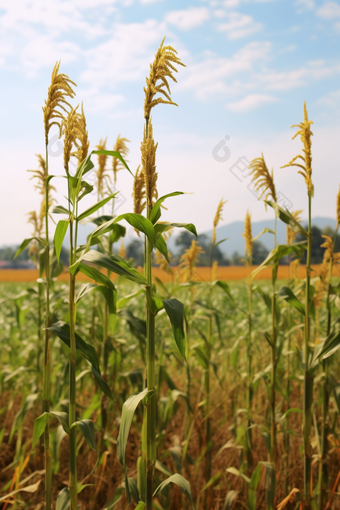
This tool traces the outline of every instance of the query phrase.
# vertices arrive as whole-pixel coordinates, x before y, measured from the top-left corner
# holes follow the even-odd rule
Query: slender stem
[[[156,381],[155,380],[155,317],[151,311],[148,303],[152,302],[153,295],[152,286],[152,274],[151,255],[152,253],[150,241],[146,237],[145,264],[145,268],[147,283],[146,290],[147,296],[147,387],[149,391],[154,390]],[[147,406],[147,429],[146,433],[147,437],[146,464],[147,476],[146,499],[146,510],[152,510],[153,506],[152,502],[153,492],[153,486],[154,470],[156,459],[156,426],[157,400],[154,396],[149,402]],[[149,219],[152,208],[152,204],[147,202],[147,218]],[[146,119],[146,139],[148,136],[148,119]]]
[[[70,343],[69,362],[69,427],[71,427],[76,420],[76,351],[75,328],[76,305],[75,300],[75,276],[70,273],[69,302]],[[76,432],[74,428],[70,431],[69,438],[69,466],[70,470],[69,475],[69,481],[71,501],[71,510],[77,510],[77,463],[76,440]],[[73,240],[74,220],[74,210],[71,216],[69,228],[70,230],[70,266],[75,262],[76,254],[76,241]]]
[[[275,268],[273,271],[272,284],[273,288],[272,301],[272,338],[271,355],[272,367],[271,382],[270,395],[271,417],[271,461],[275,467],[276,459],[276,432],[275,409],[275,396],[276,374],[276,342],[277,336],[276,313],[276,277]],[[275,210],[275,247],[276,249],[277,237],[277,215]]]
[[[305,318],[304,351],[304,361],[305,365],[304,372],[304,407],[303,422],[304,444],[304,486],[305,508],[306,510],[310,510],[311,486],[310,482],[311,476],[311,462],[312,448],[310,443],[311,421],[312,415],[311,410],[313,399],[313,378],[309,371],[309,353],[310,331],[310,281],[311,259],[311,243],[312,239],[311,224],[311,192],[308,195],[308,227],[306,277],[305,308]]]
[[[253,397],[252,374],[252,280],[250,277],[249,282],[248,305],[248,337],[247,348],[248,370],[248,425],[246,434],[247,454],[247,466],[250,471],[252,467],[252,432],[251,428],[252,422],[252,405]],[[249,255],[249,261],[250,269],[252,266],[252,255]]]
[[[46,294],[46,308],[45,331],[44,363],[43,378],[43,406],[44,412],[50,412],[50,385],[51,363],[51,359],[50,344],[49,340],[50,334],[48,329],[51,325],[50,306],[50,269],[49,246],[49,232],[48,223],[49,201],[48,161],[48,148],[46,144],[46,172],[45,195],[45,236],[46,240],[45,257]],[[52,473],[52,458],[50,449],[49,426],[48,420],[46,426],[44,433],[45,463],[45,500],[46,510],[51,510]]]

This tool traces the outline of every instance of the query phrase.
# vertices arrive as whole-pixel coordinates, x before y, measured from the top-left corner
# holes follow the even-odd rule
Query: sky
[[[158,196],[175,191],[183,191],[189,194],[169,199],[162,220],[178,222],[194,222],[199,233],[211,229],[217,206],[222,197],[225,201],[222,225],[244,219],[248,208],[254,221],[269,218],[272,214],[255,195],[247,169],[249,162],[263,153],[268,167],[273,170],[281,205],[306,211],[307,195],[304,179],[294,168],[280,168],[301,151],[300,139],[292,140],[295,130],[290,127],[303,121],[303,104],[306,99],[309,117],[313,122],[313,180],[315,189],[311,215],[335,217],[335,205],[340,179],[338,151],[340,136],[340,2],[323,0],[204,0],[199,1],[135,0],[0,0],[0,153],[0,245],[18,244],[32,233],[27,220],[28,211],[39,210],[41,197],[37,192],[27,170],[37,168],[36,154],[45,153],[42,107],[46,98],[54,64],[61,59],[60,72],[66,73],[77,85],[74,106],[83,102],[92,150],[102,138],[107,137],[107,148],[112,149],[118,134],[130,140],[129,165],[133,173],[140,162],[140,143],[143,132],[143,89],[150,64],[163,38],[176,49],[186,67],[180,67],[171,88],[172,98],[179,106],[160,105],[153,109],[154,137],[157,143]],[[57,203],[65,205],[65,186],[61,143],[57,138],[57,131],[51,130],[49,151],[50,173],[57,176],[53,181]],[[132,177],[128,172],[120,171],[117,186],[121,197],[117,204],[117,214],[132,211]],[[96,201],[94,194],[87,197],[85,207]],[[95,176],[93,172],[88,178],[94,182]]]

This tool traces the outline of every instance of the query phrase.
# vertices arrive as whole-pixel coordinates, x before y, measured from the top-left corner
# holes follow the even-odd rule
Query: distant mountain
[[[223,243],[219,246],[222,252],[226,254],[230,258],[235,251],[243,255],[245,244],[242,234],[244,231],[244,221],[238,221],[216,228],[216,234],[217,242],[228,237],[228,240]],[[252,223],[252,235],[255,237],[266,228],[273,230],[275,229],[275,219],[270,220],[264,220]],[[316,217],[312,219],[312,225],[316,226],[322,230],[329,226],[334,230],[336,226],[336,220],[331,218],[323,217]],[[283,244],[286,242],[286,226],[282,221],[278,220],[277,223],[277,244]],[[259,239],[269,251],[273,248],[274,241],[273,234],[267,233],[262,235]],[[177,247],[175,245],[176,235],[168,241],[169,249],[175,252]],[[212,237],[212,230],[204,232],[210,240]],[[301,222],[304,226],[308,223],[306,219]],[[200,236],[203,233],[199,232]]]
[[[232,223],[218,227],[216,231],[217,241],[227,238],[229,239],[220,245],[220,250],[229,257],[236,251],[240,254],[244,254],[244,238],[241,236],[244,231],[244,221],[236,221]],[[264,220],[252,223],[252,232],[254,238],[264,229],[267,228],[274,230],[275,226],[275,219],[270,220]],[[312,219],[312,225],[316,226],[322,230],[328,226],[334,229],[336,225],[335,219],[326,217],[316,217]],[[94,225],[90,223],[89,224],[79,225],[78,238],[78,244],[85,244],[88,235],[94,230]],[[283,245],[286,241],[286,226],[282,221],[278,220],[277,225],[277,242]],[[260,237],[260,241],[265,245],[268,250],[273,249],[273,234],[266,233]],[[168,242],[169,249],[175,253],[177,249],[175,242],[178,234],[170,238]],[[212,230],[204,232],[199,232],[200,235],[205,234],[210,240],[212,237]],[[66,233],[64,244],[65,248],[69,249],[69,238]],[[128,245],[130,241],[127,237],[125,245]],[[303,219],[302,224],[306,225],[307,221]]]

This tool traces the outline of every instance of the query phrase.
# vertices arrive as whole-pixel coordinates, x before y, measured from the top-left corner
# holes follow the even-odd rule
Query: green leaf
[[[197,234],[196,227],[191,223],[157,223],[155,226],[156,237],[158,237],[163,233],[174,227],[179,228],[184,228],[195,235],[197,238]]]
[[[164,201],[166,199],[173,196],[176,196],[184,194],[183,192],[173,192],[171,193],[163,196],[158,199],[155,203],[151,211],[150,216],[150,221],[154,224],[156,223],[161,216],[161,205]]]
[[[151,243],[152,247],[154,247],[156,243],[156,239],[155,230],[153,225],[150,220],[149,220],[142,215],[134,213],[126,213],[117,217],[116,220],[117,222],[123,220],[127,221],[133,227],[146,235]]]
[[[83,435],[87,443],[92,449],[96,451],[95,439],[94,434],[94,426],[92,420],[87,419],[83,419],[75,422],[71,425],[70,430],[71,430],[77,427],[79,430]]]
[[[109,278],[98,270],[92,266],[87,265],[80,263],[78,267],[78,270],[90,278],[114,291],[116,290],[115,286]]]
[[[264,234],[266,233],[270,233],[275,235],[275,231],[272,230],[268,228],[264,228],[258,235],[251,240],[253,242],[255,241]]]
[[[81,182],[82,177],[92,169],[94,168],[94,165],[91,160],[92,151],[81,163],[78,167],[74,177]]]
[[[126,306],[130,300],[138,296],[143,293],[144,293],[144,289],[139,289],[138,291],[128,295],[123,298],[119,299],[116,304],[117,310],[126,307]]]
[[[318,351],[315,357],[316,361],[318,359],[325,359],[329,357],[339,348],[340,344],[340,332],[331,332],[325,340],[323,344],[322,345],[321,350]]]
[[[158,486],[154,492],[153,496],[156,497],[165,487],[171,483],[173,483],[177,485],[180,489],[188,498],[190,502],[193,509],[196,509],[195,505],[192,498],[190,485],[188,481],[181,475],[178,473],[176,473],[171,476],[165,480]]]
[[[58,205],[56,206],[51,208],[49,212],[55,214],[64,214],[68,216],[69,218],[69,210],[64,207],[65,206]]]
[[[119,152],[115,151],[105,150],[95,150],[97,151],[92,151],[92,154],[103,155],[105,155],[115,157],[121,161],[125,167],[133,177],[134,177],[133,173],[132,173],[127,164]]]
[[[14,257],[14,259],[27,247],[32,240],[36,240],[37,241],[44,246],[46,246],[46,242],[41,238],[40,238],[33,236],[33,237],[25,239],[20,246],[17,251]]]
[[[219,280],[215,282],[215,285],[219,286],[233,301],[233,298],[231,294],[229,286],[225,281]]]
[[[58,496],[56,503],[56,510],[67,510],[69,509],[70,501],[70,492],[68,488],[65,488],[61,490]]]
[[[88,284],[84,284],[81,288],[78,294],[76,300],[77,305],[83,297],[90,292],[98,288],[97,284],[93,284],[89,283]]]
[[[110,289],[104,286],[98,286],[97,289],[103,296],[105,299],[108,307],[110,323],[111,328],[113,335],[114,333],[116,322],[116,304],[117,292]]]
[[[285,210],[283,209],[274,202],[264,200],[265,204],[266,203],[276,211],[277,211],[280,219],[291,227],[293,231],[297,231],[304,235],[306,237],[308,237],[308,234],[306,230],[297,221],[291,214],[287,208]]]
[[[301,242],[295,243],[287,245],[279,245],[269,253],[267,257],[251,274],[252,278],[258,274],[263,268],[271,264],[277,265],[281,259],[290,254],[294,252],[299,256],[301,255],[304,249],[306,249],[306,240]]]
[[[57,261],[59,262],[62,245],[69,225],[69,221],[67,220],[60,220],[57,225],[55,232],[54,239],[54,243]]]
[[[77,220],[80,221],[84,220],[84,219],[92,214],[105,205],[111,200],[119,193],[117,192],[113,194],[112,194],[98,202],[97,203],[86,210],[77,217]]]
[[[226,472],[230,473],[234,475],[242,478],[246,483],[250,484],[250,478],[243,473],[240,472],[237,468],[233,467],[230,467],[226,469]]]
[[[76,347],[89,362],[94,366],[96,370],[100,373],[99,364],[96,351],[94,347],[86,342],[75,332],[76,343]],[[70,328],[68,323],[62,321],[58,321],[48,328],[52,333],[56,335],[70,348]]]
[[[112,400],[113,400],[113,396],[110,388],[105,380],[100,373],[96,369],[92,364],[91,370],[94,377],[95,382],[105,395]]]
[[[214,485],[216,485],[222,476],[222,472],[218,472],[212,477],[210,479],[204,486],[202,490],[200,492],[202,493],[210,487]]]
[[[280,296],[303,315],[305,315],[305,310],[304,306],[289,287],[285,286],[280,289],[279,294]]]
[[[157,239],[156,243],[156,247],[165,258],[169,264],[169,261],[170,263],[169,256],[167,246],[165,241],[162,235],[160,235]]]
[[[69,267],[70,274],[74,274],[78,268],[78,264],[82,261],[86,261],[95,264],[100,267],[107,269],[136,283],[143,285],[147,285],[147,279],[142,275],[135,269],[131,266],[121,257],[117,255],[112,255],[110,256],[99,252],[95,250],[91,250],[80,257],[76,263]]]
[[[256,491],[261,478],[261,463],[259,462],[257,466],[253,472],[250,480],[248,492],[248,502],[249,510],[256,510]]]
[[[62,426],[65,432],[69,434],[68,417],[67,413],[61,412],[55,412],[51,411],[50,413],[45,412],[37,418],[35,420],[34,425],[32,445],[32,451],[36,445],[38,440],[44,432],[49,418],[57,418]]]
[[[117,453],[119,462],[123,465],[125,477],[125,483],[127,495],[128,503],[132,502],[127,478],[126,465],[126,460],[125,455],[127,442],[131,425],[134,414],[137,407],[140,402],[149,395],[154,396],[155,390],[150,391],[146,388],[142,392],[136,395],[131,396],[125,401],[123,405],[121,418],[119,432],[117,442]]]
[[[184,360],[186,361],[186,344],[184,330],[184,306],[178,299],[172,298],[173,299],[163,300],[164,307],[167,314],[169,318],[171,323],[174,336],[177,346]]]

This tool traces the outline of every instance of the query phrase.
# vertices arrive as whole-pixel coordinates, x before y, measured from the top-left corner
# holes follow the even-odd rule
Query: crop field
[[[1,346],[0,399],[0,509],[168,510],[289,509],[340,509],[340,395],[339,364],[340,256],[335,249],[340,218],[340,192],[334,198],[334,213],[337,223],[334,236],[324,235],[322,265],[312,265],[312,205],[314,193],[312,166],[312,132],[306,102],[296,118],[293,134],[301,143],[301,153],[284,166],[298,168],[291,178],[305,180],[305,207],[308,212],[308,226],[301,224],[301,211],[291,211],[279,205],[272,171],[268,170],[263,154],[249,165],[256,192],[275,217],[275,230],[267,229],[253,238],[250,211],[245,211],[244,233],[245,253],[242,267],[219,267],[216,258],[220,243],[215,236],[226,201],[220,199],[212,225],[209,268],[197,266],[202,251],[194,223],[162,222],[162,207],[171,211],[171,198],[186,193],[170,189],[162,198],[157,195],[157,151],[151,110],[174,104],[169,83],[175,88],[177,68],[184,65],[175,50],[161,41],[145,83],[144,124],[140,167],[129,169],[127,140],[119,136],[113,150],[108,150],[103,139],[91,153],[84,109],[73,105],[76,84],[55,65],[43,108],[46,157],[38,155],[38,170],[31,171],[38,195],[42,200],[39,211],[30,213],[33,236],[22,241],[16,256],[28,249],[36,271],[0,271],[0,342]],[[68,191],[63,204],[55,203],[54,176],[49,174],[48,146],[51,127],[57,127],[63,142],[63,169]],[[120,171],[133,174],[134,211],[115,216],[116,181]],[[190,234],[190,243],[173,269],[167,243],[174,229]],[[124,242],[127,225],[135,229],[142,243],[143,265],[127,257]],[[272,234],[273,248],[260,265],[253,265],[254,245],[263,233]],[[83,198],[92,194],[94,187],[87,179],[95,160],[97,201],[89,207],[83,207]],[[79,225],[86,221],[94,226],[83,245],[79,242]],[[287,243],[277,244],[277,222],[286,224]],[[68,235],[69,262],[61,262]],[[71,172],[70,161],[77,160],[76,170]],[[51,237],[52,218],[57,228]]]

